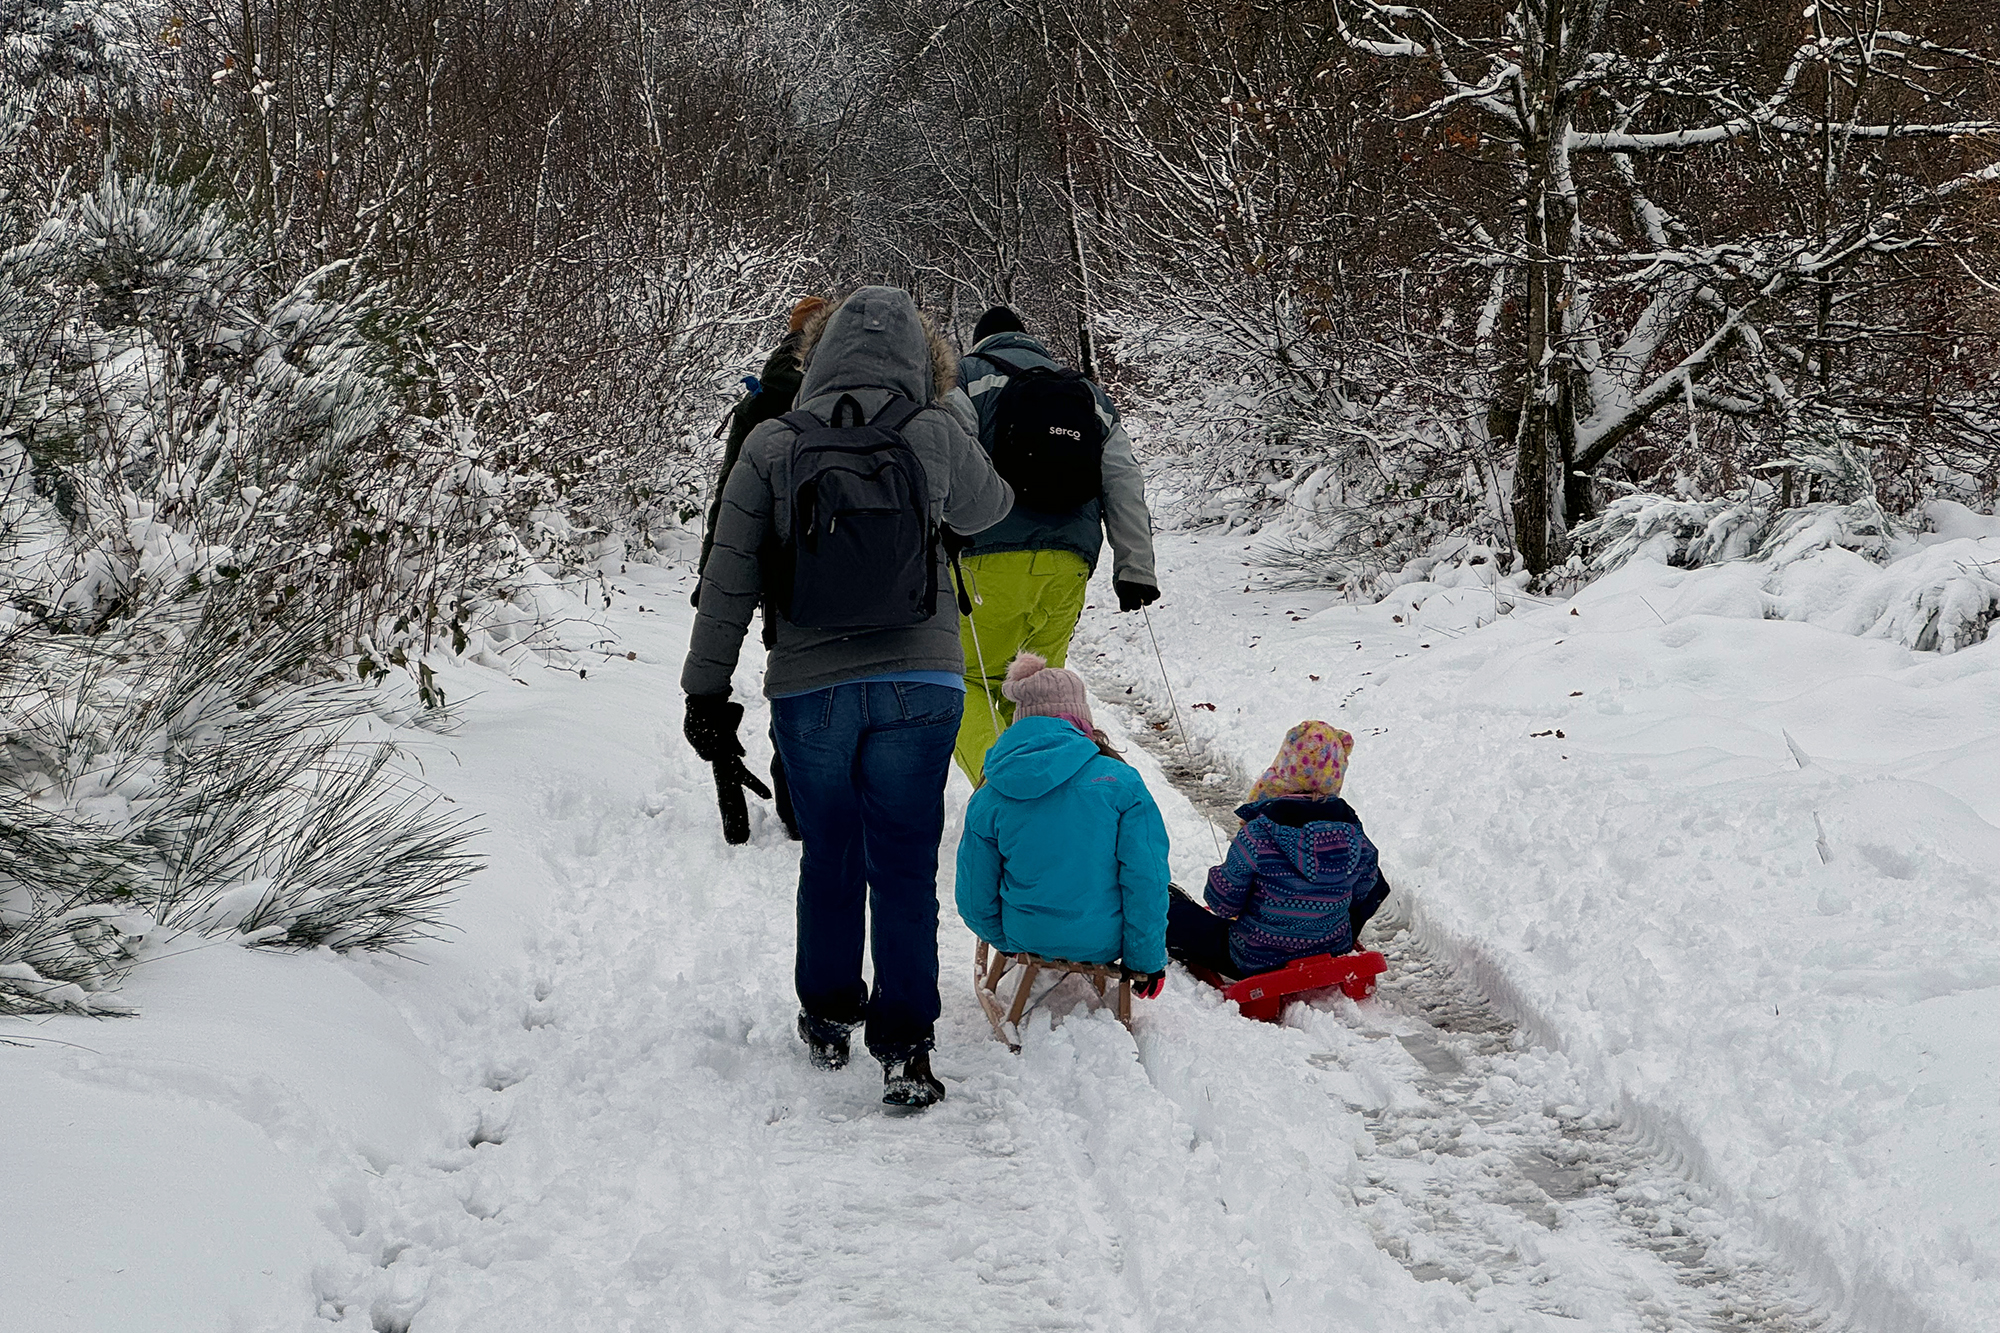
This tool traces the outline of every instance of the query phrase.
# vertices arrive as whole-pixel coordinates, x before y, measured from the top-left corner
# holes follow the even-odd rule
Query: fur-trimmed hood
[[[897,288],[873,286],[862,288],[814,313],[800,333],[800,355],[805,374],[798,398],[802,406],[821,396],[858,389],[889,389],[921,404],[943,398],[956,387],[958,360],[953,350],[928,316],[919,311],[909,294]]]

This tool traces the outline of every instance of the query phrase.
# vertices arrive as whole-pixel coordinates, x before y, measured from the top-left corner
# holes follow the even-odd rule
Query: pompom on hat
[[[1051,668],[1040,655],[1023,651],[1009,665],[1001,693],[1016,704],[1015,717],[1049,716],[1066,718],[1082,726],[1087,732],[1094,729],[1087,688],[1079,675],[1064,668]]]
[[[1313,720],[1299,723],[1288,731],[1272,764],[1252,786],[1247,799],[1252,802],[1274,797],[1293,796],[1338,797],[1354,741],[1352,734],[1321,721]]]

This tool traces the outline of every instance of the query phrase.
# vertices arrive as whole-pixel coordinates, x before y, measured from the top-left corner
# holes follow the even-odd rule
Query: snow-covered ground
[[[970,938],[945,909],[941,1106],[915,1119],[882,1114],[877,1069],[811,1072],[790,1026],[793,848],[764,807],[748,847],[721,843],[705,772],[678,737],[687,571],[633,566],[612,579],[617,649],[586,672],[462,670],[445,682],[467,702],[461,733],[414,746],[431,781],[486,822],[489,865],[454,912],[462,933],[399,958],[274,957],[217,944],[148,962],[126,988],[143,1018],[10,1025],[0,1048],[0,1329],[777,1329],[1488,1330],[1815,1327],[1965,1333],[1991,1327],[2000,1264],[2000,643],[1941,657],[1766,618],[1746,570],[1628,569],[1561,605],[1423,584],[1372,608],[1263,587],[1241,538],[1171,536],[1162,543],[1167,597],[1150,615],[1197,758],[1179,754],[1146,624],[1095,599],[1075,654],[1167,811],[1178,878],[1195,883],[1215,852],[1204,818],[1262,766],[1287,725],[1321,715],[1359,736],[1349,788],[1399,890],[1378,933],[1398,965],[1377,1001],[1292,1007],[1285,1027],[1252,1025],[1180,973],[1127,1033],[1101,1012],[1033,1016],[1020,1057],[991,1040],[969,990]],[[752,758],[769,753],[753,706]],[[1200,802],[1172,789],[1156,751]]]

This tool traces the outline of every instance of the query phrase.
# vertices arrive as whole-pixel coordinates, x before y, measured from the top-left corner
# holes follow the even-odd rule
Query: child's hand
[[[1151,1000],[1158,997],[1163,991],[1165,972],[1141,973],[1134,972],[1127,969],[1127,977],[1133,988],[1133,993],[1139,998]]]

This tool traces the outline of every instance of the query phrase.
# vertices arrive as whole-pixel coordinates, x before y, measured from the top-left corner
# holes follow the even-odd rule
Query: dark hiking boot
[[[944,1098],[946,1090],[931,1070],[928,1052],[920,1053],[901,1063],[885,1063],[885,1088],[883,1102],[887,1105],[914,1110],[925,1109]]]
[[[801,1011],[798,1020],[798,1029],[801,1039],[807,1044],[811,1063],[817,1070],[836,1070],[846,1067],[850,1057],[849,1035],[852,1025],[815,1018]]]

